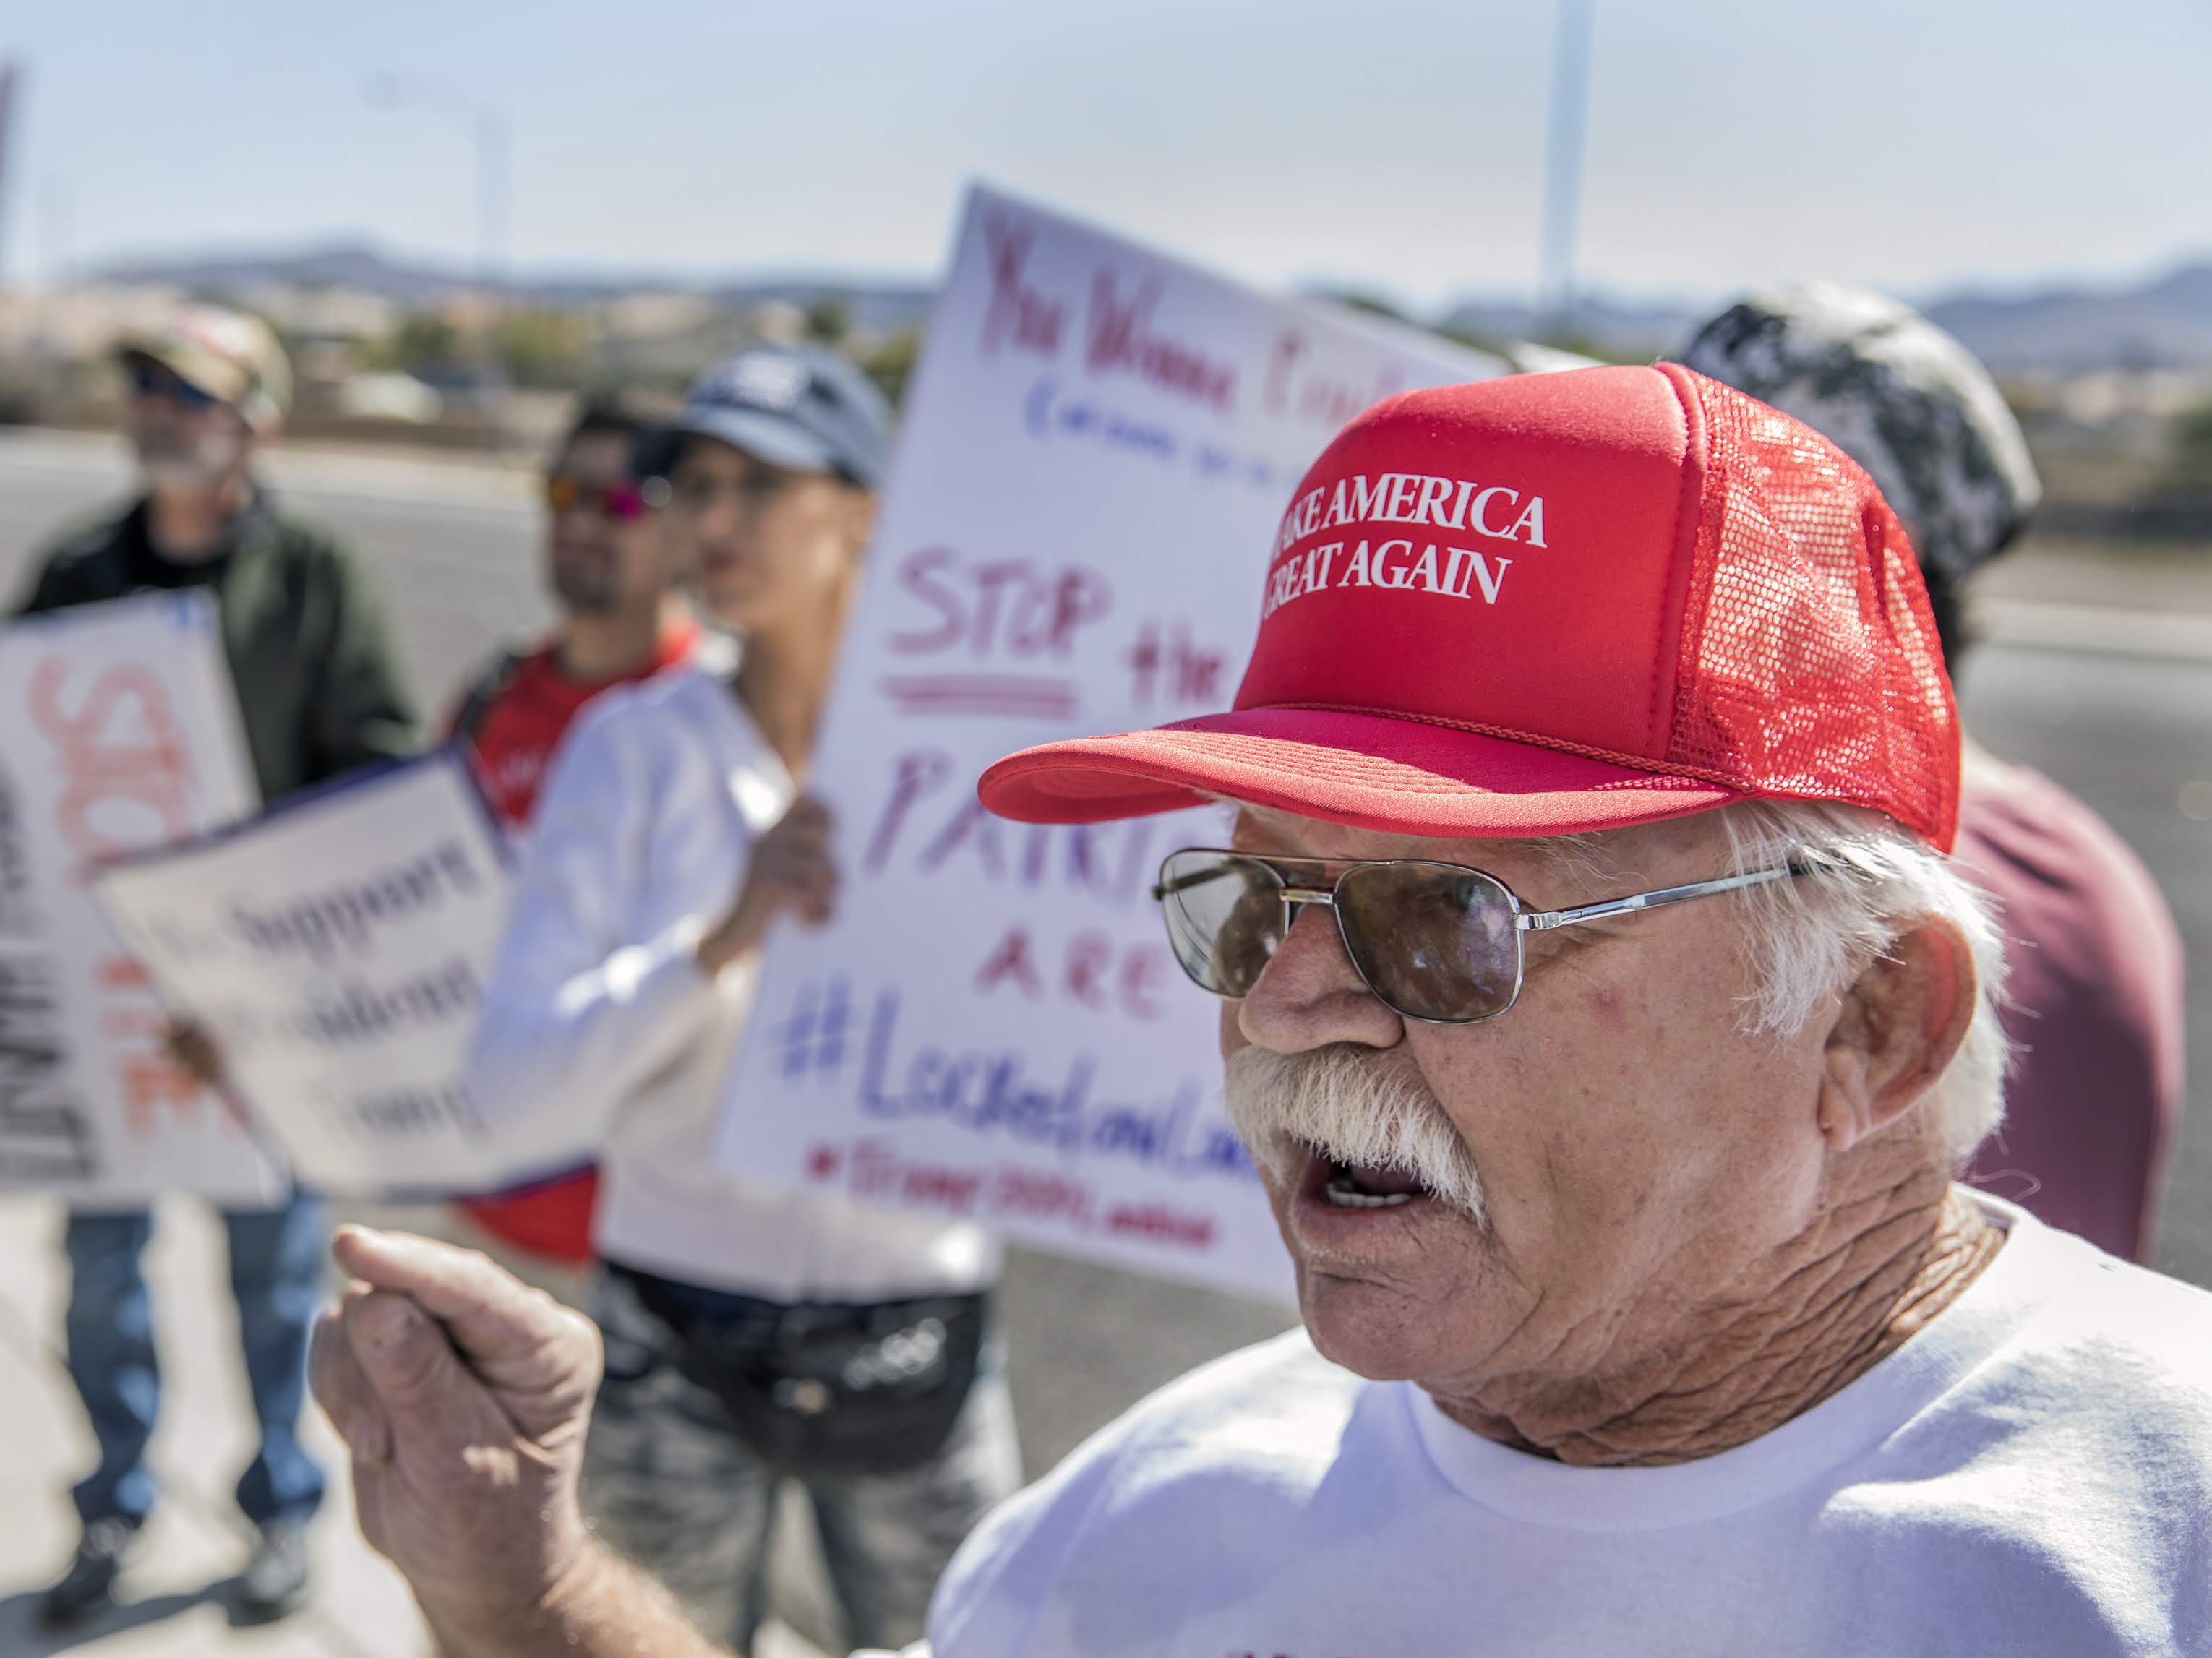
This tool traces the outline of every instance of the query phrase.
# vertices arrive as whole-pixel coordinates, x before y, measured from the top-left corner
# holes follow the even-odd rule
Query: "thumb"
[[[408,1295],[380,1290],[352,1302],[343,1312],[358,1369],[379,1399],[394,1416],[444,1415],[453,1405],[483,1389],[482,1385],[465,1367],[445,1330]]]

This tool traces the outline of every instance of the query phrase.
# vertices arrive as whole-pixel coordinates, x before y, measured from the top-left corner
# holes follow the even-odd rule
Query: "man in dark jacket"
[[[215,598],[252,759],[265,802],[413,748],[415,725],[378,604],[363,573],[327,533],[290,517],[253,478],[251,461],[289,402],[289,371],[274,337],[255,319],[215,310],[191,310],[154,333],[126,341],[121,357],[131,382],[128,424],[144,492],[125,512],[67,535],[41,562],[23,613],[107,601],[146,590],[206,586]],[[41,1603],[50,1625],[78,1624],[110,1606],[124,1559],[155,1497],[144,1455],[158,1410],[158,1373],[141,1260],[152,1225],[143,1211],[72,1213],[65,1236],[73,1282],[66,1321],[70,1369],[100,1446],[100,1465],[74,1491],[84,1531],[73,1564]],[[296,1439],[307,1338],[316,1308],[326,1222],[319,1199],[297,1193],[283,1208],[224,1214],[246,1367],[260,1430],[258,1454],[236,1486],[240,1507],[258,1528],[258,1544],[240,1580],[239,1612],[249,1620],[278,1617],[302,1604],[309,1584],[305,1530],[324,1493],[324,1474]]]

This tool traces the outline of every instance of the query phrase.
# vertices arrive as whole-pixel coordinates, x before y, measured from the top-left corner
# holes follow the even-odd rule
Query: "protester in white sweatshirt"
[[[667,1582],[702,1622],[746,1649],[761,1619],[775,1492],[788,1479],[807,1488],[847,1620],[856,1639],[897,1646],[918,1635],[932,1585],[975,1520],[1019,1482],[1011,1408],[991,1355],[983,1300],[999,1270],[994,1242],[972,1224],[895,1215],[747,1183],[718,1166],[710,1140],[729,1063],[750,1003],[757,943],[779,916],[818,923],[835,896],[827,813],[798,794],[872,518],[887,445],[883,401],[852,365],[823,349],[760,346],[705,376],[647,471],[663,474],[665,531],[696,572],[702,607],[744,645],[600,698],[565,738],[541,802],[472,1054],[471,1085],[490,1131],[548,1154],[595,1154],[605,1170],[596,1242],[608,1268],[599,1314],[607,1347],[607,1384],[586,1451],[586,1500],[604,1535]]]

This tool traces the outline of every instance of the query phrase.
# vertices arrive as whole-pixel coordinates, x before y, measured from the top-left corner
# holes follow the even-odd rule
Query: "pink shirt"
[[[1975,756],[1966,764],[1956,857],[1966,875],[1996,899],[2010,972],[2002,1021],[2016,1049],[2002,1128],[1978,1152],[1966,1179],[2125,1259],[2148,1257],[2157,1195],[2182,1102],[2185,1028],[2184,955],[2176,924],[2153,878],[2134,852],[2086,805],[2035,771]]]

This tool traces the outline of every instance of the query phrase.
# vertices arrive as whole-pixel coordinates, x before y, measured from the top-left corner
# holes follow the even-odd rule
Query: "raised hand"
[[[351,1448],[358,1520],[366,1539],[407,1576],[433,1625],[453,1650],[505,1650],[505,1637],[553,1617],[567,1582],[586,1575],[594,1554],[576,1502],[577,1480],[589,1408],[600,1374],[600,1343],[594,1326],[477,1254],[408,1235],[342,1228],[333,1252],[352,1281],[316,1330],[310,1370],[316,1397]]]

